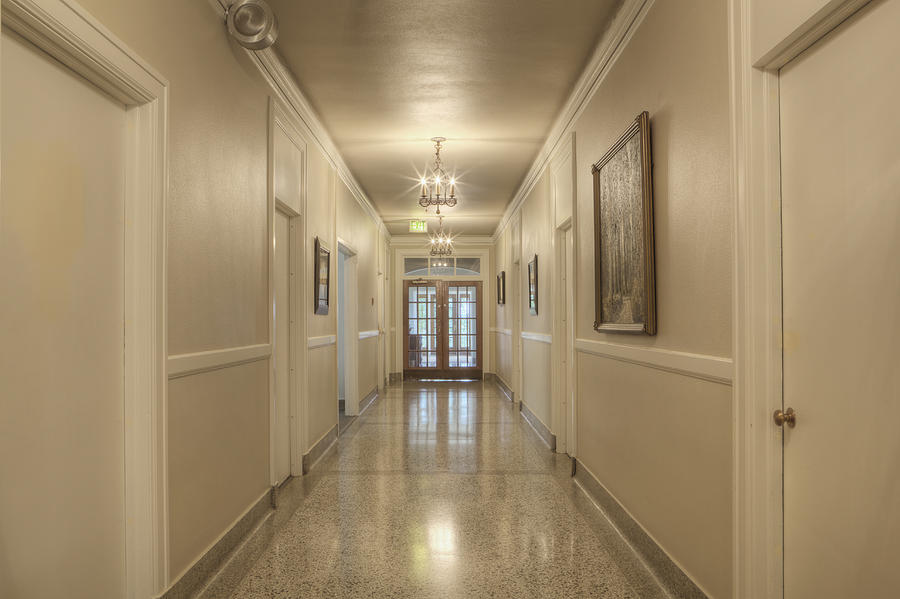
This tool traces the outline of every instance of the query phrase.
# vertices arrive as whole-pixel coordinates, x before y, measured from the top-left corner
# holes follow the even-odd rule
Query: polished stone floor
[[[202,597],[263,598],[336,597],[355,598],[654,598],[667,596],[627,544],[569,477],[570,461],[550,452],[513,406],[491,382],[462,383],[407,382],[389,387],[344,433],[337,444],[306,477],[288,482],[279,498],[279,509],[266,519],[206,589]]]

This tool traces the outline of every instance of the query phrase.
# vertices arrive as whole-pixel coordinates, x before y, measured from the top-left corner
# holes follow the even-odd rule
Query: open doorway
[[[357,257],[355,252],[344,244],[340,243],[337,259],[337,321],[338,382],[337,387],[338,429],[340,435],[352,422],[358,413],[359,394],[357,377],[358,327],[357,278]]]

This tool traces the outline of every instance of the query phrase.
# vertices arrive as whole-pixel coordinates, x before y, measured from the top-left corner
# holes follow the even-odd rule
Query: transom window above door
[[[404,262],[404,276],[418,277],[429,276],[476,276],[481,274],[479,257],[453,257],[437,258],[415,257],[405,257]]]

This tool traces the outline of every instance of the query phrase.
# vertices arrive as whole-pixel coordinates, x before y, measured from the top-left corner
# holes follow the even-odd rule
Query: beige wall
[[[378,329],[378,313],[375,303],[378,281],[378,258],[379,232],[375,224],[362,208],[344,182],[338,179],[336,184],[337,228],[337,236],[357,253],[357,267],[358,331],[363,332]],[[358,385],[359,399],[365,397],[377,384],[377,337],[358,340]]]
[[[827,0],[792,0],[788,2],[781,0],[754,0],[753,4],[751,29],[752,33],[751,46],[752,60],[755,62],[774,49],[781,41],[790,36],[808,20],[831,3]]]
[[[577,337],[726,357],[731,355],[732,195],[730,188],[730,165],[726,3],[698,1],[672,3],[657,1],[575,125],[577,176]],[[588,355],[579,357],[578,456],[657,541],[712,597],[723,598],[731,595],[731,387]],[[594,333],[593,256],[593,205],[591,168],[642,109],[651,113],[655,223],[658,335],[652,337]]]
[[[80,0],[87,10],[169,81],[168,256],[168,354],[173,355],[268,343],[268,240],[267,224],[269,88],[245,55],[226,35],[220,8],[216,2],[112,0]],[[269,483],[268,361],[263,361],[170,380],[168,414],[170,581],[174,580],[263,494]],[[360,330],[376,329],[376,308],[367,301],[375,295],[377,226],[337,178],[334,166],[307,134],[306,260],[312,265],[313,238],[318,234],[332,250],[332,269],[335,273],[336,230],[360,249]],[[335,346],[331,345],[309,351],[307,446],[311,446],[337,423]],[[300,305],[307,316],[307,333],[310,337],[336,334],[335,310],[325,317],[312,314],[312,269]],[[345,206],[337,221],[334,203],[336,193]]]
[[[252,505],[269,487],[268,407],[266,401],[247,401],[268,386],[268,361],[257,362],[174,379],[169,384],[168,435],[170,501],[169,505],[171,574],[175,577],[225,532],[248,506]]]
[[[508,227],[499,236],[493,250],[494,270],[494,277],[501,272],[505,272],[506,283],[506,304],[499,305],[494,302],[494,327],[499,330],[494,332],[493,361],[495,372],[507,385],[511,390],[513,386],[512,332],[515,291],[510,249],[510,243],[511,233]]]
[[[552,219],[549,177],[545,170],[521,207],[521,241],[522,245],[520,295],[522,302],[522,331],[549,334],[552,328],[551,277],[553,260],[551,242],[552,230],[551,225]],[[531,315],[528,305],[528,276],[527,265],[536,254],[538,258],[538,315]]]
[[[334,197],[337,177],[334,169],[320,150],[310,144],[307,159],[306,247],[308,272],[304,296],[301,300],[301,308],[307,316],[307,333],[310,338],[337,334],[336,308],[337,286],[337,245],[335,239],[335,212]],[[336,345],[330,345],[309,349],[307,361],[308,380],[307,385],[308,418],[307,427],[307,451],[337,424],[337,362]],[[316,236],[331,252],[330,269],[329,311],[328,315],[316,315],[310,306],[314,292],[315,240]]]
[[[240,63],[213,8],[206,2],[114,0],[82,0],[84,7],[169,81],[169,151],[167,221],[168,275],[168,355],[264,343],[268,341],[267,226],[268,94],[264,84],[247,65]],[[169,475],[170,577],[172,581],[265,490],[268,480],[268,380],[266,360],[253,365],[179,379],[169,383]]]
[[[553,260],[551,243],[552,231],[552,205],[550,189],[550,178],[545,170],[523,204],[521,210],[521,278],[519,287],[522,315],[522,332],[549,334],[552,328],[551,277]],[[551,428],[551,345],[530,339],[522,339],[522,386],[520,398],[547,427]],[[528,263],[534,256],[538,256],[538,315],[531,314],[528,303],[529,296]]]
[[[730,188],[730,164],[726,2],[656,2],[575,123],[576,197],[576,336],[581,339],[723,357],[731,356],[732,194]],[[731,596],[731,386],[581,352],[577,360],[578,398],[577,457],[672,557],[712,598]],[[654,170],[656,266],[659,332],[655,337],[601,334],[594,331],[593,201],[591,167],[643,109],[650,112]],[[545,171],[522,206],[522,290],[523,331],[551,332],[550,282],[553,278],[551,248],[552,220],[550,191]],[[549,425],[550,410],[537,400],[550,390],[532,391],[544,366],[535,342],[524,341],[523,362],[527,405]],[[540,316],[527,313],[526,263],[536,252],[540,257]],[[511,225],[498,239],[498,261],[503,259]],[[498,363],[503,363],[505,348],[497,344]],[[498,309],[498,323],[507,317]]]

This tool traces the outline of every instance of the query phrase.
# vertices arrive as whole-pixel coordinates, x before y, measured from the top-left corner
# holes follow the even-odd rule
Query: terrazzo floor
[[[655,598],[668,596],[607,520],[571,480],[569,458],[551,453],[492,382],[434,383],[406,382],[390,386],[342,435],[337,444],[306,477],[291,480],[279,493],[279,508],[259,526],[200,596],[206,598],[518,598]]]

